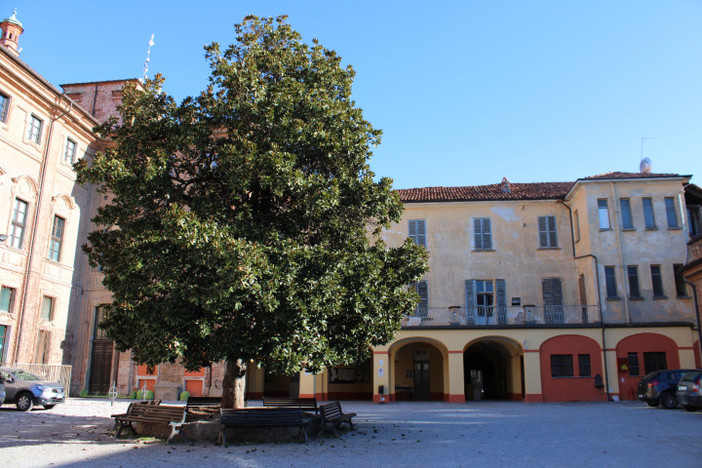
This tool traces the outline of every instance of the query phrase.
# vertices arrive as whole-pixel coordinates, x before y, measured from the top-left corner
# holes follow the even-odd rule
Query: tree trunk
[[[247,365],[240,359],[234,360],[227,360],[222,385],[223,391],[221,405],[222,408],[243,408],[245,405],[244,399],[245,395],[245,388]]]

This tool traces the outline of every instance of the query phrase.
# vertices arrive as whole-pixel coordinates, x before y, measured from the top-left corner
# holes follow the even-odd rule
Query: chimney
[[[2,31],[2,35],[0,38],[0,45],[4,46],[12,53],[16,56],[19,56],[20,50],[18,47],[19,36],[23,33],[23,28],[21,23],[16,18],[16,8],[10,18],[6,18],[0,23],[0,27]]]
[[[510,184],[507,178],[505,177],[504,176],[500,185],[500,189],[502,193],[511,193],[511,189]]]

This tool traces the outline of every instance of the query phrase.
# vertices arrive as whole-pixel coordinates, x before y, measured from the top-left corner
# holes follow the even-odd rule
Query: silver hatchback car
[[[64,386],[57,382],[49,382],[29,372],[16,368],[0,368],[0,378],[4,381],[5,391],[5,399],[4,403],[14,403],[20,411],[28,411],[35,405],[40,405],[47,409],[53,408],[57,404],[65,402],[65,390]]]

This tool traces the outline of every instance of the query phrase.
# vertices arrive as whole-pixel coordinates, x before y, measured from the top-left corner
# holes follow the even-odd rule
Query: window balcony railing
[[[560,305],[538,306],[526,305],[528,306],[479,306],[470,308],[453,306],[448,308],[418,308],[413,315],[405,317],[402,324],[404,327],[447,326],[515,326],[577,324],[599,323],[596,305]]]

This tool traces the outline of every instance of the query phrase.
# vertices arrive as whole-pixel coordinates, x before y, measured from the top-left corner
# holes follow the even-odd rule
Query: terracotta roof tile
[[[502,184],[497,184],[477,186],[453,187],[431,187],[407,189],[400,189],[396,191],[404,203],[421,202],[468,201],[528,200],[549,199],[563,199],[573,186],[575,182],[545,182],[543,183],[509,183],[510,191],[506,192],[502,191]]]
[[[520,200],[557,200],[564,199],[569,192],[577,182],[509,183],[509,192],[502,190],[503,184],[498,184],[475,186],[453,187],[433,187],[402,189],[396,190],[402,202],[406,203],[421,202],[442,202]],[[605,180],[642,179],[692,177],[675,174],[637,173],[621,172],[609,172],[609,173],[581,178],[577,181],[590,181]]]

